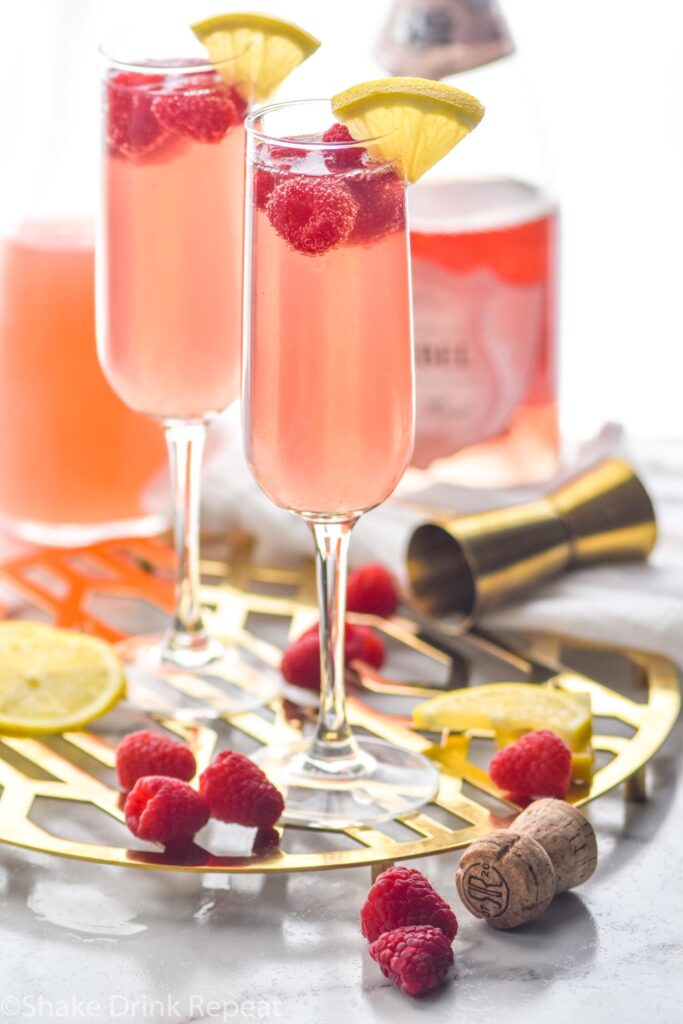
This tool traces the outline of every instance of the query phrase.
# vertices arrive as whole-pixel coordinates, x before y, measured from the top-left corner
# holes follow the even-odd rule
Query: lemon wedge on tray
[[[332,106],[335,116],[346,125],[355,139],[378,140],[367,148],[386,161],[396,162],[408,183],[414,182],[440,160],[478,124],[484,115],[484,106],[472,96],[447,84],[424,79],[401,77],[381,79],[357,85],[333,97]]]
[[[575,778],[589,782],[592,772],[592,720],[590,695],[581,693],[570,693],[539,684],[517,683],[493,683],[459,689],[432,699],[413,709],[413,721],[418,728],[431,731],[480,729],[495,731],[497,745],[501,747],[513,742],[525,733],[541,729],[551,730],[562,738],[573,752],[573,774]]]
[[[217,15],[192,25],[192,30],[207,50],[213,62],[220,65],[220,73],[227,83],[235,86],[249,99],[259,101],[267,99],[293,70],[319,48],[321,42],[295,24],[265,15],[245,12]]]
[[[22,736],[63,732],[78,729],[111,709],[125,694],[125,678],[121,662],[109,644],[96,638],[39,623],[19,621],[0,622],[0,733]]]

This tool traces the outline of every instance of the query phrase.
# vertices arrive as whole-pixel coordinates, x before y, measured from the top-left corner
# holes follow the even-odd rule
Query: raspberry
[[[127,157],[141,156],[157,147],[167,136],[166,130],[156,117],[153,107],[158,88],[164,80],[163,76],[132,73],[121,73],[111,78],[107,87],[107,129],[108,143],[114,152]]]
[[[155,97],[152,109],[160,124],[167,130],[203,143],[216,143],[221,141],[230,129],[241,121],[236,91],[217,81],[215,75],[197,74],[183,80],[182,87],[166,91]]]
[[[264,147],[270,161],[288,161],[290,164],[299,159],[305,158],[307,154],[307,150],[290,146],[271,146]],[[284,138],[280,141],[287,142],[295,142],[295,138]]]
[[[524,797],[552,796],[560,798],[565,796],[570,786],[572,758],[570,749],[560,737],[548,730],[540,730],[523,735],[519,740],[495,754],[489,765],[489,774],[492,780],[501,790]]]
[[[361,911],[361,933],[372,943],[383,933],[407,926],[428,925],[441,931],[451,942],[457,933],[458,925],[456,917],[448,904],[433,888],[426,877],[419,870],[402,867],[392,867],[381,873],[370,889]]]
[[[144,840],[166,844],[191,839],[209,820],[209,809],[203,798],[184,781],[159,775],[145,777],[138,780],[126,799],[124,810],[127,825],[133,834]]]
[[[317,636],[304,635],[292,644],[284,653],[281,664],[281,671],[285,680],[293,685],[318,692],[320,688],[321,675],[320,656],[320,648]]]
[[[293,248],[303,254],[313,256],[320,255],[340,245],[351,233],[354,227],[358,205],[346,186],[340,181],[327,177],[291,175],[275,187],[268,200],[266,210],[271,223],[279,235]]]
[[[378,669],[384,664],[386,653],[382,640],[371,630],[364,626],[358,626],[347,623],[345,629],[345,660],[348,665],[355,660],[360,660]],[[312,627],[303,634],[301,638],[311,636],[319,637],[319,625]]]
[[[144,776],[156,775],[176,778],[188,782],[195,776],[196,764],[194,756],[188,747],[164,735],[149,731],[138,731],[125,737],[119,745],[116,754],[116,767],[119,784],[124,791],[130,791],[137,781]]]
[[[361,166],[366,152],[363,146],[343,149],[333,149],[323,151],[325,163],[330,170],[344,170]],[[351,143],[355,141],[346,126],[336,122],[324,134],[322,138],[324,142],[335,143]]]
[[[454,959],[450,939],[439,929],[425,924],[394,929],[381,935],[370,947],[370,955],[378,963],[383,975],[391,980],[406,994],[415,997],[434,989],[443,982]]]
[[[288,649],[283,656],[281,667],[282,674],[288,683],[318,692],[320,688],[320,658],[319,627],[316,625],[300,636]],[[345,661],[347,665],[356,660],[360,660],[378,669],[384,664],[385,650],[382,640],[365,627],[347,624],[345,634]]]
[[[283,167],[274,168],[261,166],[255,166],[253,180],[253,201],[257,208],[261,210],[265,210],[271,194],[278,183],[283,180],[287,173],[287,169]]]
[[[367,243],[375,241],[388,234],[403,228],[405,224],[405,200],[403,183],[391,167],[381,167],[347,179],[347,183],[359,207],[355,227],[349,239],[353,243]]]
[[[349,576],[347,590],[347,608],[351,611],[372,614],[388,618],[395,612],[399,597],[395,580],[392,574],[382,564],[368,564],[353,571]]]
[[[259,767],[247,757],[232,751],[222,751],[200,777],[200,792],[209,806],[212,816],[222,821],[260,829],[271,829],[284,811],[284,801],[280,792],[268,779]]]
[[[306,155],[306,151],[284,146],[274,146],[262,143],[257,148],[254,170],[253,185],[253,200],[258,209],[265,210],[269,198],[274,188],[290,174],[296,161]]]

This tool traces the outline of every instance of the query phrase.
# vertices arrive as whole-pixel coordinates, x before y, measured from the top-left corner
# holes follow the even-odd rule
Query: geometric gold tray
[[[458,639],[428,636],[409,616],[386,620],[350,614],[349,621],[369,624],[382,633],[390,655],[382,673],[365,671],[349,685],[348,713],[354,728],[432,758],[440,769],[440,789],[432,804],[380,826],[311,831],[291,826],[282,827],[280,845],[252,849],[253,831],[211,824],[193,844],[171,850],[135,841],[125,827],[113,770],[115,746],[123,733],[155,723],[186,740],[195,752],[200,772],[223,746],[248,751],[309,729],[315,713],[310,698],[291,688],[269,706],[251,713],[231,714],[230,692],[252,688],[260,673],[277,671],[283,646],[316,618],[313,568],[308,562],[287,569],[253,566],[246,543],[228,564],[221,556],[203,561],[203,597],[211,630],[235,644],[235,664],[224,680],[179,676],[172,684],[174,702],[182,704],[183,714],[149,711],[146,688],[133,679],[129,699],[86,731],[39,739],[0,737],[0,842],[77,859],[148,869],[197,872],[286,872],[370,865],[375,873],[389,863],[458,849],[504,823],[518,810],[493,785],[484,769],[493,751],[493,734],[475,730],[460,734],[429,735],[413,729],[409,712],[416,702],[449,688],[480,682],[522,680],[591,695],[597,770],[590,786],[574,788],[568,799],[580,806],[624,782],[627,799],[644,798],[644,767],[670,732],[680,708],[679,678],[673,664],[660,656],[579,644],[548,636],[494,636],[475,630]],[[172,609],[171,552],[160,539],[108,542],[82,551],[48,550],[0,567],[0,586],[8,599],[5,615],[44,619],[114,640],[150,626],[149,619]],[[188,716],[188,705],[210,711]]]

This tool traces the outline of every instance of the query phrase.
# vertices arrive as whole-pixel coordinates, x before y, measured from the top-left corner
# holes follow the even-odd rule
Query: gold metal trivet
[[[597,727],[593,745],[600,764],[589,787],[575,787],[569,799],[580,806],[625,781],[629,799],[643,796],[645,766],[671,730],[681,704],[676,668],[664,658],[631,651],[600,650],[600,659],[643,685],[643,701],[622,694],[566,664],[587,651],[589,646],[547,637],[505,639],[475,632],[457,639],[432,639],[420,634],[420,625],[405,617],[389,621],[351,614],[350,620],[367,623],[383,633],[391,654],[384,674],[365,672],[350,692],[349,711],[353,726],[433,758],[441,768],[441,785],[435,803],[376,828],[318,831],[284,827],[280,846],[259,850],[224,848],[228,830],[210,832],[206,849],[194,844],[171,852],[143,845],[130,849],[113,771],[115,745],[121,733],[145,726],[144,716],[133,706],[121,706],[87,731],[38,740],[0,737],[0,842],[83,860],[145,868],[202,872],[283,872],[384,864],[461,848],[499,825],[518,809],[503,798],[482,767],[493,748],[493,734],[481,731],[439,736],[422,734],[412,728],[409,711],[415,702],[469,680],[522,679],[590,694]],[[110,542],[84,551],[47,551],[0,568],[2,589],[24,605],[10,614],[45,618],[115,640],[125,634],[113,621],[131,601],[166,612],[171,608],[170,551],[159,541]],[[235,641],[245,656],[229,678],[231,686],[253,687],[255,661],[276,670],[282,650],[268,635],[280,627],[281,643],[315,621],[314,577],[309,563],[293,569],[254,567],[247,547],[229,564],[220,559],[204,561],[204,597],[212,630]],[[193,723],[183,718],[152,717],[193,746],[201,772],[219,745],[248,749],[299,733],[314,712],[285,698],[257,712],[230,715],[229,699],[219,683],[179,675],[176,686],[185,697],[209,705],[215,718]]]

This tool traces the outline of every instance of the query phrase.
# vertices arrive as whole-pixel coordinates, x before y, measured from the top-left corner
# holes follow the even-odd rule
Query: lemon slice
[[[212,62],[222,65],[219,69],[226,82],[237,87],[246,98],[258,101],[267,99],[294,69],[319,48],[320,41],[294,24],[269,16],[253,13],[230,13],[212,17],[192,25],[193,32],[209,52]]]
[[[18,621],[0,622],[0,733],[19,735],[58,733],[80,728],[113,707],[125,693],[125,677],[121,663],[110,645],[96,638],[38,623]]]
[[[357,85],[333,97],[332,106],[335,116],[346,125],[355,139],[378,139],[370,149],[373,154],[387,161],[395,161],[408,182],[414,182],[441,159],[477,125],[484,115],[484,107],[472,96],[446,84],[418,78],[387,78]]]
[[[524,733],[540,729],[549,729],[563,738],[572,751],[585,752],[590,746],[592,735],[592,718],[589,694],[569,693],[542,685],[519,683],[494,683],[456,690],[421,704],[413,710],[413,719],[416,727],[430,731],[480,729],[495,731],[498,744],[502,746],[512,742]]]

